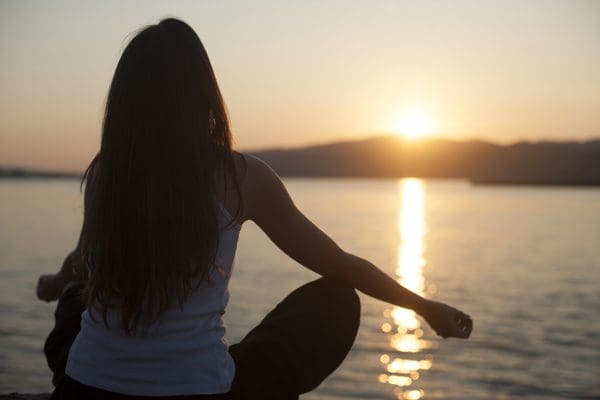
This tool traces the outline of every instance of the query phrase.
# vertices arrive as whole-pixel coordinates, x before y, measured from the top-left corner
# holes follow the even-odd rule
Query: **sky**
[[[578,140],[600,136],[600,1],[563,0],[345,1],[18,1],[0,0],[0,164],[64,170],[83,170],[98,150],[105,98],[119,55],[136,30],[170,16],[182,19],[193,27],[206,47],[230,113],[236,148],[242,151],[276,147],[291,147],[396,133],[415,112],[427,121],[426,135],[464,140],[474,138],[504,143],[520,140]]]

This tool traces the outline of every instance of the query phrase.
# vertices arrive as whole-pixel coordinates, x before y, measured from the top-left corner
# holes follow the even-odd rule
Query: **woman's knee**
[[[316,325],[305,334],[303,339],[310,343],[311,352],[307,355],[310,362],[305,363],[311,368],[304,368],[304,372],[299,373],[299,393],[304,393],[315,388],[341,364],[354,344],[360,322],[360,300],[354,288],[346,283],[330,278],[321,278],[308,284],[307,290],[303,293],[315,304],[312,314]]]
[[[68,286],[63,292],[58,301],[55,313],[55,326],[46,339],[44,346],[44,353],[46,357],[48,365],[54,374],[53,379],[54,384],[57,385],[64,376],[64,371],[69,351],[72,343],[80,330],[81,313],[85,310],[85,306],[81,297],[81,292],[83,288],[83,283],[77,283]]]
[[[354,288],[350,285],[337,279],[326,277],[322,277],[313,282],[319,286],[319,290],[339,300],[339,302],[344,304],[351,308],[360,309],[360,300]]]
[[[300,329],[307,328],[309,332],[321,334],[334,331],[353,341],[359,326],[361,309],[360,300],[354,288],[346,283],[330,278],[323,277],[308,283],[298,288],[291,293],[266,317],[264,321],[285,320],[291,326],[296,326]]]
[[[317,296],[320,300],[322,309],[326,309],[331,313],[331,317],[335,320],[339,328],[347,328],[354,336],[359,325],[360,320],[361,306],[360,299],[354,288],[347,283],[331,278],[324,277],[314,281],[316,291],[318,291]]]
[[[316,387],[341,364],[352,347],[358,330],[360,319],[360,300],[355,290],[349,285],[331,278],[320,278],[298,288],[291,293],[272,311],[267,315],[263,321],[244,338],[241,349],[256,348],[269,342],[268,348],[280,348],[275,363],[282,362],[286,365],[294,382],[295,391],[302,393],[312,390]]]

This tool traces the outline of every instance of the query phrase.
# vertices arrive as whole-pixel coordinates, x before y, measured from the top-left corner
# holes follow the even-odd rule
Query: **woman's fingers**
[[[57,284],[55,280],[55,275],[43,275],[39,277],[37,286],[36,290],[36,294],[39,299],[49,302],[57,299],[60,295],[60,288]]]
[[[473,328],[473,320],[469,317],[467,321],[466,322],[466,327],[467,337],[469,337],[472,332]]]
[[[456,336],[459,338],[468,338],[471,333],[473,325],[472,319],[467,314],[461,313],[455,318],[456,326]]]
[[[36,294],[39,299],[47,301],[47,292],[46,294],[44,290],[46,286],[45,282],[47,281],[47,275],[43,275],[39,277],[36,290]]]
[[[36,288],[36,295],[38,298],[42,298],[40,296],[40,290],[41,284],[43,277],[44,276],[40,276],[38,279],[37,285]]]

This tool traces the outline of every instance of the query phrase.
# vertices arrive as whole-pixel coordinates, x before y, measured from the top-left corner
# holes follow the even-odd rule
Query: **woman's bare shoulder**
[[[231,153],[235,170],[235,177],[228,173],[225,174],[225,178],[224,185],[219,184],[218,196],[229,212],[233,215],[237,215],[238,222],[241,224],[252,217],[256,210],[257,203],[265,202],[265,198],[272,184],[273,179],[278,179],[276,173],[263,161],[255,156],[235,151]],[[235,187],[235,184],[239,186],[241,198],[234,196],[228,195],[225,189]]]
[[[236,153],[235,157],[239,160],[238,163],[243,164],[243,177],[240,181],[244,212],[244,218],[254,220],[262,215],[271,214],[278,205],[280,209],[288,208],[292,203],[291,199],[280,177],[266,162],[255,156],[241,153]]]
[[[259,158],[255,156],[239,152],[232,152],[238,180],[242,186],[247,186],[249,190],[256,186],[257,183],[264,183],[266,179],[273,179],[277,174],[272,170],[268,164]]]
[[[261,184],[256,181],[261,169],[268,168],[264,162],[253,156],[235,151],[232,154],[234,171],[220,169],[217,173],[217,197],[231,215],[235,215],[238,222],[242,225],[252,215],[256,186]],[[235,189],[239,187],[239,192]]]

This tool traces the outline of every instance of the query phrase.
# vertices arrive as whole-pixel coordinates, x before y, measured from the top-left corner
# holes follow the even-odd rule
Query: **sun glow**
[[[395,130],[398,135],[408,138],[420,138],[430,133],[432,129],[432,122],[428,115],[419,109],[412,109],[403,114],[398,120],[395,127]]]

